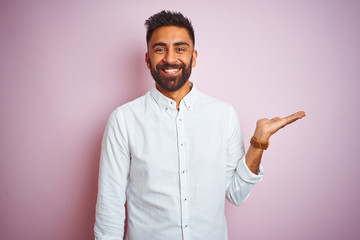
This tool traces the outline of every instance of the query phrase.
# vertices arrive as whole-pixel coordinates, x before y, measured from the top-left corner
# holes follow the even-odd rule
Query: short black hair
[[[151,37],[154,30],[163,26],[174,26],[186,28],[188,32],[190,37],[193,42],[193,45],[195,45],[195,41],[194,30],[190,19],[184,16],[182,13],[165,10],[164,10],[160,12],[155,14],[150,17],[145,21],[145,25],[147,29],[146,38],[147,43],[149,43]]]

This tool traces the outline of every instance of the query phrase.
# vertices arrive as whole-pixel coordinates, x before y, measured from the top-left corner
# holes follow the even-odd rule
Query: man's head
[[[169,91],[175,91],[181,88],[188,80],[191,74],[192,67],[195,67],[196,63],[197,52],[194,49],[194,32],[190,20],[186,18],[180,13],[167,11],[163,11],[150,17],[145,23],[147,30],[147,45],[148,51],[146,54],[146,62],[148,67],[151,71],[151,73],[158,86],[164,90]]]
[[[146,38],[147,44],[148,44],[152,35],[153,31],[161,27],[166,26],[176,26],[181,28],[185,28],[187,30],[190,37],[194,46],[195,46],[195,39],[194,30],[192,25],[191,20],[185,17],[179,12],[174,12],[164,10],[160,12],[155,14],[150,17],[145,21],[145,25],[147,29]]]

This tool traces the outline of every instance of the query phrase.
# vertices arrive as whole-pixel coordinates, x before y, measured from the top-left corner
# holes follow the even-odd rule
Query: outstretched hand
[[[261,119],[257,121],[257,125],[255,131],[254,136],[260,143],[264,143],[268,142],[269,138],[280,129],[292,123],[301,118],[305,117],[305,112],[300,111],[293,114],[283,118],[276,117],[271,119]],[[263,151],[259,149],[254,147],[251,145],[246,155],[246,163],[248,167],[254,174],[258,174]]]
[[[302,118],[306,116],[304,111],[300,111],[293,114],[283,118],[276,117],[271,119],[266,119],[266,118],[258,120],[254,135],[254,136],[259,142],[263,142],[264,143],[268,141],[271,135],[275,133],[280,129],[296,121],[297,120]]]

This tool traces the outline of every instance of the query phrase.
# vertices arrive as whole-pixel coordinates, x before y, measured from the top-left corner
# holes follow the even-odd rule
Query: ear
[[[148,52],[146,52],[145,57],[145,61],[147,65],[147,68],[150,69],[150,65],[149,60]]]
[[[196,60],[198,55],[197,50],[194,50],[192,54],[193,54],[192,67],[195,67],[196,65]]]

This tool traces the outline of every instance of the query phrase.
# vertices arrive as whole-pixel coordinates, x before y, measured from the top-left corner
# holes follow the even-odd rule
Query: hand
[[[269,140],[270,136],[277,132],[280,129],[286,126],[287,125],[292,123],[301,118],[306,116],[304,111],[300,111],[293,114],[283,118],[276,117],[271,119],[261,119],[257,121],[257,125],[255,131],[254,136],[258,141],[262,143],[266,143]]]

